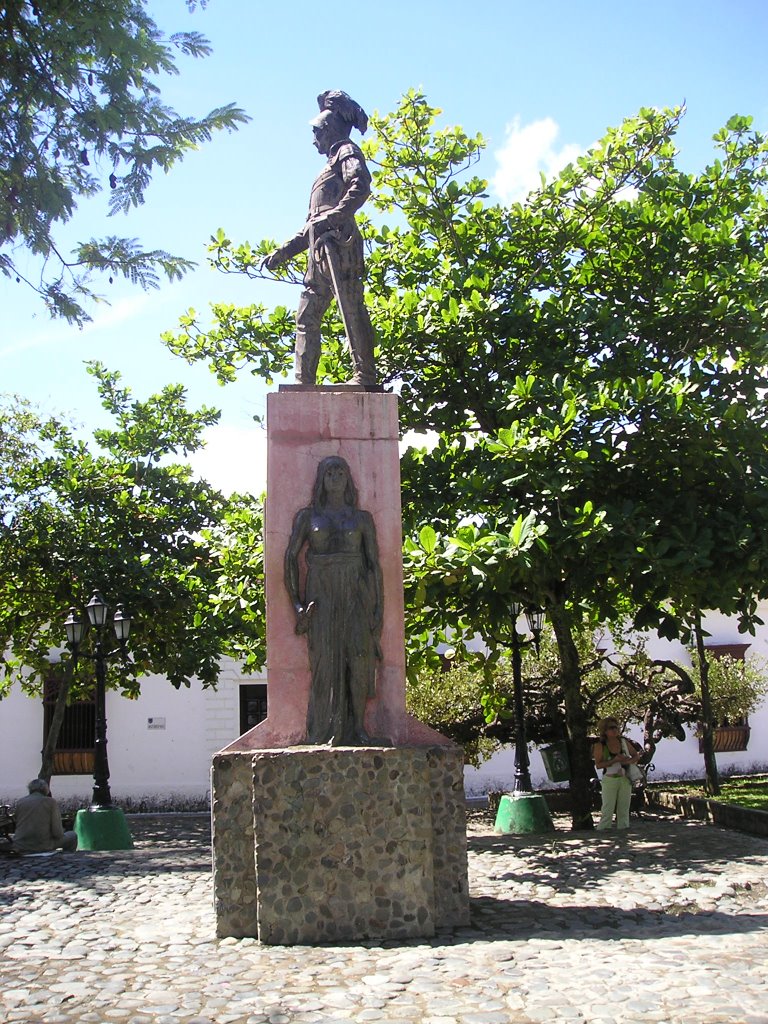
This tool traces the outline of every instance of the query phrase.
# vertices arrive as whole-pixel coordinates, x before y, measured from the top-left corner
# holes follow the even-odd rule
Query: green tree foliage
[[[606,655],[597,645],[593,630],[583,628],[574,635],[579,661],[581,698],[591,737],[600,719],[609,715],[625,723],[641,723],[644,733],[644,764],[652,760],[658,742],[665,737],[685,738],[683,726],[701,721],[701,705],[690,670],[671,661],[650,659],[641,640],[625,645],[616,654]],[[515,742],[516,729],[512,662],[508,650],[491,659],[480,652],[458,651],[447,672],[444,660],[436,666],[421,665],[408,679],[407,700],[414,715],[464,746],[468,762],[475,764],[489,756],[503,744]],[[565,698],[558,645],[551,626],[543,630],[538,649],[523,640],[522,675],[527,740],[540,746],[568,740]],[[728,702],[732,715],[737,704]],[[738,690],[741,699],[748,691]]]
[[[64,644],[63,620],[70,606],[82,607],[96,587],[113,609],[120,600],[133,617],[128,663],[112,667],[109,682],[131,697],[138,693],[140,676],[158,672],[175,686],[188,685],[194,675],[206,686],[216,684],[221,655],[248,656],[253,667],[264,663],[263,590],[258,572],[252,572],[247,584],[232,599],[233,578],[242,579],[242,554],[234,564],[226,555],[229,532],[242,537],[245,521],[252,536],[260,533],[261,507],[253,498],[226,498],[203,481],[193,480],[189,466],[170,461],[175,454],[193,452],[202,445],[201,431],[219,418],[215,409],[187,410],[181,386],[169,386],[145,401],[134,401],[115,373],[91,364],[103,402],[115,420],[114,428],[97,431],[92,449],[56,420],[40,421],[28,406],[10,403],[0,409],[1,508],[0,649],[3,653],[0,694],[17,678],[29,692],[37,692],[50,669],[50,653]],[[88,667],[81,664],[79,683],[90,686]]]
[[[480,652],[450,649],[453,655],[449,662],[444,656],[434,665],[423,664],[409,675],[407,690],[408,709],[421,720],[463,745],[468,763],[476,764],[490,756],[503,745],[515,743],[516,731],[512,658],[506,649],[493,659]],[[560,660],[553,631],[549,627],[542,632],[538,650],[522,637],[522,674],[527,741],[540,745],[567,740]],[[623,686],[596,647],[593,636],[585,630],[576,639],[579,652],[585,710],[591,721],[599,718],[606,703]]]
[[[23,281],[40,294],[52,315],[80,324],[89,318],[81,303],[94,296],[89,283],[94,272],[122,276],[144,288],[157,286],[160,275],[177,279],[193,265],[187,260],[160,250],[144,251],[135,239],[113,236],[81,242],[72,253],[62,252],[56,242],[56,228],[71,218],[79,202],[109,188],[111,213],[124,212],[143,202],[153,171],[165,171],[220,129],[232,130],[248,118],[231,103],[198,119],[180,115],[162,103],[157,78],[177,73],[176,54],[202,58],[211,52],[207,40],[197,32],[182,32],[165,39],[148,13],[146,0],[9,0],[0,7],[0,105],[4,114],[0,138],[0,273]],[[19,245],[28,251],[41,269],[39,279],[18,256]]]
[[[702,742],[707,792],[716,797],[720,792],[720,781],[714,746],[715,727],[745,717],[754,711],[768,690],[768,680],[765,673],[765,665],[760,658],[741,661],[726,656],[712,658],[706,650],[700,621],[693,633],[696,645],[692,653],[692,675],[698,700],[698,727]]]
[[[374,117],[367,153],[374,170],[375,222],[368,223],[368,299],[379,340],[379,373],[400,392],[402,430],[433,431],[437,443],[405,454],[402,465],[411,666],[430,657],[428,637],[479,632],[494,663],[506,645],[502,619],[512,600],[521,598],[545,607],[556,637],[573,776],[574,826],[589,826],[589,758],[578,637],[583,629],[632,615],[636,626],[686,636],[704,606],[736,614],[749,629],[768,574],[765,372],[768,317],[766,142],[745,117],[734,117],[715,137],[718,157],[699,173],[686,173],[677,165],[674,138],[683,110],[642,109],[523,202],[506,207],[488,202],[485,182],[473,173],[484,142],[458,128],[437,127],[438,111],[412,91],[391,115]],[[293,329],[284,311],[216,309],[209,329],[191,312],[168,344],[186,358],[210,360],[223,381],[240,365],[256,365],[267,375],[284,373]],[[235,247],[223,233],[211,241],[212,258],[224,271],[253,273],[270,242]],[[330,310],[320,379],[336,380],[348,373],[340,323]]]
[[[726,655],[709,660],[708,680],[712,693],[712,713],[718,725],[732,724],[754,713],[768,692],[768,666],[762,658],[737,659]],[[693,666],[691,673],[699,700],[701,692],[701,673],[698,658],[695,651],[692,655]]]
[[[483,668],[466,660],[447,668],[443,666],[433,667],[424,666],[407,680],[406,699],[408,711],[420,720],[463,746],[467,763],[476,765],[493,754],[502,744],[514,741],[513,723],[510,715],[496,715],[493,721],[487,722],[480,702],[487,687]],[[512,681],[511,672],[504,674],[500,670],[495,675],[499,690],[512,706]]]
[[[230,496],[218,521],[201,531],[213,569],[213,584],[207,596],[201,593],[202,607],[195,612],[195,627],[215,622],[222,631],[220,637],[223,652],[242,663],[246,671],[260,670],[266,662],[266,635],[264,557],[264,511],[262,498],[246,494],[235,494]]]

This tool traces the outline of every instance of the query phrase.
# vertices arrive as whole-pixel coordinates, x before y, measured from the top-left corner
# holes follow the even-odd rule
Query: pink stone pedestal
[[[265,552],[267,639],[268,718],[228,746],[227,751],[272,749],[300,744],[305,740],[310,677],[306,637],[294,634],[295,617],[283,580],[283,561],[296,511],[310,504],[318,463],[325,457],[338,454],[348,462],[359,497],[359,507],[372,513],[376,527],[383,575],[384,621],[381,642],[383,658],[377,671],[376,696],[367,704],[366,729],[369,735],[388,739],[394,745],[437,745],[450,742],[405,712],[405,664],[398,414],[396,395],[350,389],[297,388],[270,394],[267,398],[267,434],[268,448]]]
[[[212,775],[214,885],[218,935],[256,936],[265,943],[285,944],[433,935],[435,928],[468,923],[466,839],[462,749],[406,713],[402,550],[397,399],[393,394],[326,388],[288,388],[267,397],[268,460],[265,547],[268,704],[268,718],[214,756]],[[331,454],[346,459],[359,494],[359,507],[371,513],[376,526],[384,592],[384,618],[375,696],[367,703],[365,727],[369,735],[388,740],[390,748],[331,748],[304,745],[311,678],[306,637],[294,634],[295,617],[283,580],[284,557],[296,511],[310,504],[318,463]]]

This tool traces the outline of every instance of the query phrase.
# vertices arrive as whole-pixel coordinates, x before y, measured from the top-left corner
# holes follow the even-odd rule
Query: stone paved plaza
[[[208,821],[202,816],[129,817],[136,848],[130,852],[61,854],[48,858],[0,859],[0,1021],[28,1024],[341,1024],[509,1024],[515,1022],[766,1024],[768,1017],[768,841],[677,818],[647,818],[634,822],[628,835],[570,833],[563,819],[552,836],[497,837],[487,821],[473,815],[469,828],[472,926],[427,940],[334,947],[262,947],[254,940],[215,939]]]

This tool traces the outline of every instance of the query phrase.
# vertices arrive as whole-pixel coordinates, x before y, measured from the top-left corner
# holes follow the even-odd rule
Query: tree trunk
[[[42,758],[39,776],[49,784],[53,773],[54,757],[67,704],[68,695],[71,687],[72,677],[71,672],[67,672],[60,678],[56,701],[49,729],[42,752]]]
[[[571,770],[570,789],[572,804],[572,830],[593,829],[591,810],[592,797],[590,782],[592,775],[592,764],[588,741],[587,722],[582,700],[579,658],[571,630],[571,618],[562,603],[547,608],[557,642],[561,667],[568,737],[567,744]]]
[[[653,709],[647,709],[643,719],[643,743],[644,755],[640,764],[646,765],[651,763],[657,747],[656,732],[656,728],[658,719]]]
[[[709,795],[716,796],[720,794],[719,776],[714,748],[714,724],[711,705],[711,698],[709,684],[709,667],[703,638],[700,613],[697,613],[694,630],[699,666],[702,720],[702,744],[706,778],[705,789]]]

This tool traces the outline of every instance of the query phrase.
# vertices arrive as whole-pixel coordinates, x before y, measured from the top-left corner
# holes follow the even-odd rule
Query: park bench
[[[15,822],[9,805],[0,805],[0,838],[10,839],[15,829]]]
[[[15,830],[15,821],[9,805],[0,805],[0,855],[7,856],[17,856],[12,846],[11,837]]]

